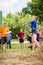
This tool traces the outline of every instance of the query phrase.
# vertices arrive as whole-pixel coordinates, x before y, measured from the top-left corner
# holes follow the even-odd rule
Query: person
[[[6,25],[6,24],[5,22],[1,28],[2,36],[2,46],[5,42],[6,48],[8,48],[7,39],[7,32],[9,32],[9,30]]]
[[[43,28],[42,26],[40,33],[40,38],[43,38]]]
[[[40,33],[37,33],[37,38],[36,39],[39,43],[40,41]]]
[[[26,39],[31,42],[28,44],[28,48],[31,48],[32,51],[32,45],[33,47],[32,40],[32,32],[30,32],[30,36]],[[37,38],[36,39],[39,44],[40,42],[40,35],[41,34],[37,33]],[[37,46],[36,44],[35,49]]]
[[[27,41],[29,41],[28,44],[28,48],[31,48],[32,51],[32,32],[30,32],[30,36],[27,37]]]
[[[23,48],[24,36],[25,36],[23,30],[21,28],[20,32],[17,32],[19,33],[15,36],[19,39],[20,44],[20,48]]]
[[[41,28],[40,37],[40,56],[43,62],[43,27]]]
[[[33,35],[32,36],[32,42],[33,44],[32,49],[32,53],[34,53],[35,45],[37,45],[40,49],[40,46],[36,39],[37,38],[36,34],[37,36],[37,24],[38,16],[36,16],[33,18],[35,19],[30,22],[31,26],[31,30]],[[29,24],[29,22],[26,23],[22,26],[27,25]]]
[[[2,34],[0,30],[0,49],[2,49]]]
[[[43,46],[43,27],[41,28],[40,37],[40,45]],[[41,47],[41,51],[43,48],[43,47]]]
[[[9,31],[9,33],[7,35],[7,42],[9,46],[10,50],[11,48],[11,40],[12,36],[11,33],[13,32]]]

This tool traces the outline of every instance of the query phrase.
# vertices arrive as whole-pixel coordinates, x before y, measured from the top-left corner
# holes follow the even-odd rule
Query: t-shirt
[[[37,21],[35,20],[31,21],[33,22],[29,22],[31,23],[31,27],[32,31],[36,31],[37,25]]]
[[[1,29],[2,35],[2,37],[7,37],[7,32],[9,32],[9,29],[7,28],[2,27]]]
[[[24,38],[24,32],[19,32],[18,34],[18,38],[19,36],[21,40],[22,39]]]

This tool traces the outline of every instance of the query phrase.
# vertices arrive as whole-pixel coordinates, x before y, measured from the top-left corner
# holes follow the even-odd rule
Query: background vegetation
[[[3,18],[3,22],[6,22],[9,28],[12,32],[12,37],[15,38],[16,38],[16,35],[20,30],[22,28],[28,37],[29,34],[29,31],[31,31],[30,25],[27,25],[23,27],[23,24],[26,22],[31,22],[32,18],[33,20],[34,15],[35,15],[39,16],[39,20],[37,26],[37,31],[39,32],[41,28],[41,27],[43,24],[43,0],[32,0],[32,1],[27,3],[27,7],[23,8],[22,11],[23,12],[17,12],[14,14],[13,15],[10,11],[5,18],[4,16]]]

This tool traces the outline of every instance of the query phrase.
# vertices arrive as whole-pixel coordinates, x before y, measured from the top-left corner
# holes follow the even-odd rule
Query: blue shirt
[[[35,20],[34,19],[31,23],[31,29],[33,33],[36,33],[37,27],[37,21]]]

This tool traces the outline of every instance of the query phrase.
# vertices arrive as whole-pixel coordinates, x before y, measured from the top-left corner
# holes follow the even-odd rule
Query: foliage
[[[40,22],[43,21],[43,0],[32,0],[32,1],[27,3],[27,7],[23,8],[22,11],[23,13],[27,14],[28,13],[32,15],[36,15],[40,17],[39,18]]]
[[[33,18],[34,16],[29,15],[31,14],[23,14],[21,15],[17,13],[15,15],[11,13],[9,13],[9,15],[8,13],[6,17],[3,17],[3,22],[6,22],[7,24],[7,25],[12,32],[12,38],[16,39],[14,38],[16,38],[16,34],[20,31],[21,27],[23,29],[27,36],[29,36],[29,31],[31,31],[30,25],[24,26],[22,25],[26,22],[30,22]],[[38,24],[39,26],[39,23]],[[39,28],[38,27],[38,29],[39,29]]]

